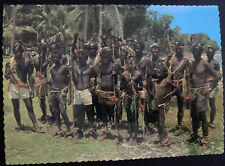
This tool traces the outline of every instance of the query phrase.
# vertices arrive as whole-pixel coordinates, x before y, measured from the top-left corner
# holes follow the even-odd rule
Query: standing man
[[[165,124],[165,115],[168,108],[167,107],[169,101],[171,96],[175,93],[177,92],[178,88],[176,84],[172,83],[170,78],[169,76],[163,80],[159,83],[154,86],[154,90],[155,92],[153,101],[155,106],[154,110],[153,108],[153,112],[151,115],[153,120],[156,122],[158,131],[160,145],[164,146],[168,146],[170,143],[167,130]]]
[[[136,145],[137,143],[138,123],[138,110],[139,106],[138,101],[138,92],[143,90],[142,77],[141,72],[137,70],[136,69],[135,57],[131,55],[130,54],[128,61],[128,66],[127,70],[122,73],[121,75],[120,90],[124,90],[125,94],[124,99],[124,105],[127,115],[128,122],[129,126],[129,144],[132,145]]]
[[[112,50],[108,47],[104,47],[101,52],[99,57],[97,57],[101,59],[98,70],[99,80],[96,91],[97,91],[99,98],[98,102],[99,101],[102,113],[103,129],[102,127],[103,134],[100,139],[101,140],[108,138],[109,134],[107,124],[110,120],[111,118],[115,117],[113,122],[117,122],[117,118],[114,114],[116,110],[114,110],[116,99],[116,88],[118,72],[118,67],[113,63],[112,56]],[[117,129],[117,125],[116,123],[115,138],[115,143],[119,143],[119,132]]]
[[[78,127],[77,134],[74,139],[79,139],[83,137],[84,135],[83,131],[85,126],[85,114],[86,114],[88,121],[89,128],[88,132],[89,136],[93,139],[96,135],[93,127],[94,117],[94,112],[92,102],[92,96],[89,89],[90,78],[93,72],[93,68],[92,65],[87,65],[88,55],[88,51],[86,50],[82,50],[80,49],[78,53],[77,64],[73,65],[72,72],[72,77],[75,87],[74,94],[73,111],[74,119],[74,123],[75,127]]]
[[[172,75],[171,76],[171,79],[173,83],[177,84],[177,85],[179,88],[176,92],[175,94],[177,98],[178,111],[177,118],[178,122],[176,128],[176,129],[180,129],[181,128],[184,111],[183,112],[184,98],[187,96],[182,96],[182,92],[186,92],[185,91],[187,87],[183,87],[184,83],[184,80],[185,82],[188,74],[189,76],[189,62],[188,58],[184,58],[183,52],[184,50],[184,44],[180,42],[178,42],[176,43],[175,54],[170,61],[168,74]]]
[[[102,115],[100,106],[98,100],[98,96],[95,90],[96,85],[97,81],[97,73],[93,71],[91,80],[90,84],[92,87],[90,88],[92,96],[93,105],[93,109],[95,109],[96,117],[97,122],[100,122],[102,119]],[[98,46],[97,45],[94,41],[91,42],[85,45],[84,49],[87,49],[89,54],[87,62],[87,65],[95,66],[94,65],[97,53]]]
[[[70,124],[69,119],[67,115],[66,108],[67,110],[67,94],[69,91],[69,105],[71,102],[71,98],[70,75],[68,68],[60,63],[62,56],[63,50],[60,43],[56,43],[55,46],[52,51],[52,58],[54,65],[50,70],[51,74],[51,80],[50,85],[51,83],[50,96],[50,103],[54,113],[58,130],[55,135],[61,136],[64,134],[61,127],[62,123],[61,124],[60,114],[61,114],[67,128],[67,135],[71,134],[70,133]]]
[[[145,82],[144,85],[147,92],[144,104],[145,105],[144,112],[145,129],[144,133],[149,132],[149,123],[154,123],[156,122],[154,114],[154,110],[153,99],[155,95],[155,86],[161,82],[162,80],[166,78],[168,73],[167,68],[166,59],[163,59],[160,55],[160,47],[158,44],[154,43],[153,45],[152,43],[150,50],[151,56],[145,55],[141,60],[138,65],[138,67],[142,74],[142,78]]]
[[[31,91],[33,91],[33,87],[32,80],[31,76],[33,72],[33,67],[31,62],[28,58],[23,56],[23,52],[24,50],[20,44],[18,44],[15,48],[14,50],[15,56],[11,58],[10,59],[5,68],[6,69],[5,74],[5,78],[10,80],[9,87],[9,98],[11,99],[13,106],[14,112],[14,116],[16,120],[19,130],[24,130],[25,126],[22,124],[19,110],[20,104],[20,99],[22,99],[23,100],[28,111],[29,118],[30,118],[33,124],[33,128],[32,129],[36,132],[42,132],[38,126],[37,123],[35,114],[33,109],[31,95]]]
[[[190,139],[188,140],[191,142],[195,142],[199,137],[198,133],[198,129],[200,124],[202,121],[203,138],[201,141],[202,144],[206,144],[209,141],[208,136],[208,124],[206,115],[206,111],[208,95],[216,86],[220,78],[216,72],[210,67],[209,63],[201,58],[201,56],[203,49],[201,44],[193,44],[192,47],[192,53],[194,57],[194,60],[190,68],[190,72],[191,100],[191,109],[192,125],[193,133]],[[212,77],[210,84],[207,81],[209,77]]]
[[[40,101],[40,105],[42,113],[40,120],[42,123],[46,123],[47,122],[47,118],[46,101],[46,96],[48,96],[48,87],[47,83],[48,79],[48,73],[47,71],[50,64],[50,58],[48,54],[49,54],[49,47],[48,49],[46,38],[44,41],[46,42],[42,43],[41,53],[38,58],[39,62],[38,64],[37,79],[38,80],[36,84],[35,84],[37,88],[37,95]],[[52,116],[50,119],[53,121],[55,120],[53,112],[51,107],[49,107],[51,112]]]
[[[209,127],[213,129],[215,128],[214,120],[215,118],[216,113],[216,109],[215,100],[218,89],[218,83],[215,88],[210,92],[209,97],[209,104],[211,109],[210,116],[210,120]],[[221,76],[219,63],[214,59],[215,49],[211,46],[209,45],[207,49],[208,64],[209,63],[211,67],[211,68],[215,70],[217,73],[218,74]],[[209,83],[211,80],[211,78],[209,78]]]

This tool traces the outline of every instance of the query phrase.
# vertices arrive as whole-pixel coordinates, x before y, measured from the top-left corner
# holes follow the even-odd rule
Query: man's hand
[[[147,81],[143,81],[143,86],[146,87],[147,87]]]
[[[206,86],[203,90],[203,94],[205,95],[210,93],[211,89],[207,87]]]
[[[30,93],[31,98],[33,99],[34,97],[34,90],[31,90]]]
[[[14,67],[12,70],[11,68],[8,72],[9,75],[11,75],[15,73],[16,73],[16,69]]]

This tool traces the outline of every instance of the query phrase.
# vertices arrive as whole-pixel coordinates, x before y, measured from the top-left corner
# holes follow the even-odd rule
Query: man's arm
[[[143,89],[143,85],[142,76],[140,72],[139,75],[137,79],[137,88],[136,86],[137,91],[142,91]]]
[[[78,80],[77,76],[78,78],[77,73],[78,69],[78,65],[77,64],[73,66],[72,69],[72,73],[71,71],[72,75],[72,81],[73,81],[76,86],[78,82]]]
[[[34,94],[34,86],[35,80],[32,74],[33,74],[33,69],[34,67],[31,61],[27,62],[29,63],[28,68],[28,80],[32,94],[33,96]]]
[[[144,74],[146,70],[147,66],[147,59],[144,57],[143,56],[137,66],[140,71]]]
[[[217,85],[217,84],[221,78],[221,76],[208,64],[210,63],[205,62],[204,64],[208,73],[214,77],[214,80],[210,82],[212,82],[211,87],[208,88],[210,88],[209,91],[213,90]]]
[[[5,65],[5,79],[8,79],[6,80],[10,79],[10,77],[12,73],[12,71],[10,71],[10,62],[7,62]]]
[[[46,57],[45,61],[42,65],[41,72],[46,71],[46,69],[48,65],[50,62],[48,58]]]
[[[214,65],[214,68],[217,74],[220,78],[219,80],[222,78],[222,74],[220,70],[220,66],[218,62],[216,61]]]
[[[120,90],[124,90],[126,86],[126,80],[123,75],[124,74],[121,74],[120,79]]]
[[[65,73],[66,77],[66,85],[68,86],[68,90],[69,96],[68,103],[70,106],[72,99],[72,90],[71,77],[68,67],[65,67],[66,69]]]

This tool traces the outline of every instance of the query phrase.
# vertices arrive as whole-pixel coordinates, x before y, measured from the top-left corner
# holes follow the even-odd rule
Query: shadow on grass
[[[28,131],[34,132],[34,129],[32,127],[26,126],[21,127],[23,128],[19,127],[16,127],[15,130],[19,132],[23,132]]]

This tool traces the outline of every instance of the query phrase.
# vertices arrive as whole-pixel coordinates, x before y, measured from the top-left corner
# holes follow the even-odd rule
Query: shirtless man
[[[116,117],[117,116],[113,116],[115,112],[114,113],[114,108],[116,100],[116,88],[118,71],[118,67],[113,63],[112,58],[112,50],[108,47],[104,47],[101,52],[99,57],[101,61],[97,70],[98,75],[99,73],[100,80],[98,83],[97,88],[96,90],[99,96],[99,102],[101,107],[102,113],[103,129],[102,127],[103,134],[100,138],[100,140],[104,140],[104,139],[108,138],[109,134],[107,123],[109,122],[110,118]],[[115,143],[119,143],[119,135],[118,130],[115,130]],[[114,122],[117,122],[117,119],[114,119]]]
[[[137,96],[139,91],[143,90],[142,77],[141,72],[137,70],[136,71],[135,57],[130,55],[128,61],[128,69],[121,74],[120,90],[121,90],[125,92],[124,101],[124,106],[126,110],[129,127],[129,142],[127,142],[131,145],[136,145],[137,143],[138,122],[138,110],[139,106],[138,101],[138,96]],[[133,104],[133,108],[132,110],[132,106]]]
[[[10,59],[8,63],[6,63],[5,70],[6,68],[5,74],[5,78],[10,80],[9,87],[9,98],[11,99],[13,106],[14,112],[14,116],[16,120],[18,127],[19,130],[24,130],[25,126],[22,124],[19,109],[20,105],[19,104],[21,98],[23,100],[28,111],[29,118],[30,118],[33,124],[33,128],[32,129],[36,132],[42,132],[38,126],[37,123],[35,114],[33,109],[31,95],[31,91],[33,88],[31,77],[33,71],[33,67],[31,62],[28,58],[23,56],[23,52],[24,50],[20,44],[18,44],[15,48],[14,50],[15,56],[11,58]]]
[[[203,138],[201,141],[202,144],[206,144],[209,141],[208,136],[208,126],[206,114],[207,100],[209,92],[211,92],[216,86],[220,78],[220,76],[210,67],[209,63],[201,58],[201,56],[203,49],[201,44],[193,44],[192,49],[192,53],[194,57],[194,60],[190,68],[190,72],[191,100],[191,109],[192,125],[193,133],[190,139],[188,140],[191,142],[195,142],[199,137],[198,133],[198,129],[200,124],[200,120],[202,122]],[[212,77],[210,84],[206,82],[209,77]]]
[[[44,43],[43,42],[41,50],[42,49],[41,53],[38,58],[37,74],[37,78],[38,80],[36,85],[37,89],[37,95],[40,101],[40,106],[42,111],[42,115],[40,119],[40,120],[42,123],[46,123],[47,121],[46,101],[46,96],[48,96],[48,84],[47,86],[48,76],[47,71],[50,64],[50,58],[48,54],[49,54],[49,48],[47,47],[47,43]],[[51,107],[49,107],[51,112],[52,116],[50,119],[54,121],[54,115],[52,111]],[[35,64],[35,61],[34,62]]]
[[[136,56],[135,55],[136,59],[136,64],[138,64],[142,58],[143,56],[143,51],[145,47],[143,42],[138,42],[136,41],[134,45],[134,49]]]
[[[80,49],[78,53],[77,64],[76,63],[72,69],[72,78],[75,86],[74,95],[74,103],[73,101],[74,108],[73,106],[74,123],[75,127],[78,127],[77,134],[74,138],[79,139],[84,136],[83,129],[84,131],[84,126],[85,114],[86,114],[88,121],[89,129],[88,133],[90,137],[90,138],[94,138],[96,135],[93,127],[94,117],[94,112],[92,102],[92,96],[89,89],[90,78],[93,73],[93,69],[92,65],[87,65],[88,54],[88,50],[82,50]]]
[[[218,85],[210,92],[209,97],[209,104],[211,109],[210,116],[210,120],[209,127],[213,129],[214,127],[215,129],[214,118],[215,120],[216,111],[216,107],[215,102],[216,96],[218,89]],[[212,69],[213,68],[217,73],[217,74],[221,75],[220,71],[220,67],[218,62],[214,59],[215,49],[211,46],[209,45],[207,49],[208,64],[209,63]],[[209,81],[210,83],[210,79],[209,77]]]
[[[52,58],[54,65],[51,69],[50,71],[51,75],[51,79],[50,81],[51,85],[50,94],[50,103],[54,113],[58,130],[58,132],[56,132],[56,135],[61,136],[64,134],[61,127],[62,123],[61,124],[60,114],[61,114],[67,128],[67,135],[70,134],[70,124],[69,119],[67,115],[66,109],[67,99],[67,93],[69,90],[69,99],[71,99],[70,74],[68,69],[64,64],[63,66],[60,62],[62,55],[62,51],[61,44],[57,43],[53,49],[52,52]],[[70,105],[70,100],[69,103]]]
[[[138,69],[141,71],[142,75],[142,79],[146,82],[144,86],[147,92],[145,99],[144,106],[145,104],[144,113],[144,117],[145,125],[144,134],[148,134],[146,133],[149,132],[150,128],[149,127],[149,123],[155,123],[156,121],[154,114],[154,109],[152,104],[155,93],[154,91],[155,89],[154,87],[167,77],[167,67],[166,60],[161,58],[160,55],[160,46],[155,43],[151,45],[151,49],[150,50],[151,56],[147,55],[143,57],[142,58],[138,65]]]
[[[183,87],[184,84],[183,84],[189,73],[189,59],[183,57],[184,46],[183,43],[179,42],[177,42],[175,50],[175,54],[170,61],[169,68],[169,73],[171,76],[172,82],[178,85],[179,89],[177,90],[175,94],[177,98],[178,112],[177,116],[178,122],[176,129],[180,129],[181,128],[184,111],[183,112],[184,97],[186,97],[187,96],[182,96],[182,92],[184,92],[186,87]]]
[[[102,115],[100,106],[98,102],[98,96],[95,90],[97,78],[97,73],[93,71],[93,74],[91,80],[91,88],[90,88],[92,96],[93,105],[93,109],[95,109],[96,115],[96,119],[99,123],[102,119]],[[88,51],[88,56],[89,54],[87,62],[88,65],[92,65],[92,66],[94,65],[97,53],[97,48],[98,50],[97,44],[93,42],[91,42],[87,44],[85,49],[89,50]]]
[[[169,101],[171,96],[175,94],[173,93],[176,93],[179,87],[171,81],[170,77],[167,77],[159,83],[154,86],[154,90],[155,92],[153,101],[155,105],[155,107],[153,111],[155,113],[151,114],[155,117],[152,118],[156,121],[158,132],[159,137],[160,145],[164,146],[168,146],[170,143],[169,139],[168,138],[168,134],[167,130],[165,126],[165,114],[167,110],[167,104]]]

